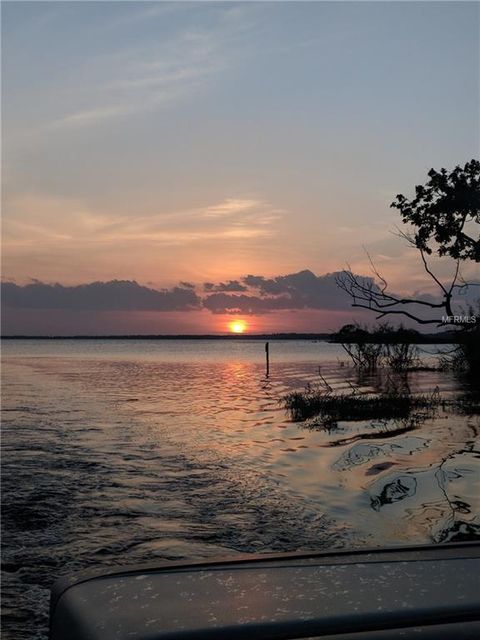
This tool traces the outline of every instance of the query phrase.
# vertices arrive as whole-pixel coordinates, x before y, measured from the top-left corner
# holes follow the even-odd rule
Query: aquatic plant
[[[283,405],[289,416],[295,422],[302,422],[314,417],[320,417],[319,426],[330,426],[342,421],[381,420],[406,419],[412,417],[416,411],[423,411],[425,415],[430,415],[439,404],[439,398],[436,392],[432,394],[415,395],[405,392],[391,389],[377,395],[352,393],[344,393],[335,395],[317,387],[308,386],[304,391],[291,392],[283,397]]]
[[[419,351],[418,347],[416,345],[407,343],[394,343],[384,345],[384,358],[386,366],[393,371],[398,372],[408,371],[420,366]]]
[[[354,367],[359,370],[369,372],[374,372],[383,360],[385,349],[383,344],[379,343],[356,342],[354,343],[342,343],[343,348],[349,356],[352,361]]]
[[[440,351],[440,365],[443,370],[448,370],[460,373],[464,373],[477,376],[480,372],[480,322],[478,322],[467,330],[458,331],[456,345],[449,349]],[[476,317],[480,317],[480,313],[478,310]],[[470,309],[470,313],[473,314],[473,309]]]
[[[468,415],[480,415],[480,389],[474,389],[472,388],[462,395],[449,403],[461,414]]]
[[[335,341],[340,343],[350,358],[354,367],[359,371],[373,373],[380,367],[385,367],[397,372],[407,371],[420,366],[419,349],[414,343],[418,341],[419,335],[417,331],[406,329],[401,325],[397,328],[393,327],[387,323],[380,323],[377,327],[371,330],[358,324],[346,325],[335,335]]]

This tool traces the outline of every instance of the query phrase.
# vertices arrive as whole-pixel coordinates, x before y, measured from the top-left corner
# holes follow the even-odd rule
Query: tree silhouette
[[[429,178],[425,186],[416,186],[416,197],[411,201],[399,194],[392,207],[399,209],[404,223],[410,223],[415,229],[413,235],[400,231],[400,235],[418,249],[425,271],[434,282],[439,292],[437,300],[419,297],[398,296],[390,291],[386,280],[378,271],[369,255],[369,259],[374,278],[359,277],[349,268],[341,273],[336,280],[339,287],[348,293],[352,300],[352,306],[368,309],[376,313],[377,319],[395,315],[407,317],[421,324],[433,324],[442,325],[444,315],[449,317],[461,315],[453,309],[454,294],[474,284],[466,282],[460,274],[460,263],[467,260],[480,261],[480,238],[477,230],[480,223],[480,161],[472,160],[462,168],[458,166],[450,173],[443,168],[439,173],[432,168],[428,174]],[[453,259],[452,276],[447,283],[435,275],[426,258],[434,252]],[[463,325],[465,329],[470,329],[468,318],[464,323],[460,320],[457,324]]]
[[[416,247],[430,255],[433,250],[429,244],[436,243],[436,251],[441,257],[446,255],[455,259],[480,261],[480,236],[477,230],[475,235],[475,223],[480,225],[480,161],[473,159],[463,167],[457,166],[450,172],[443,168],[438,172],[432,169],[428,173],[429,179],[425,185],[416,185],[415,196],[411,201],[400,193],[390,206],[399,210],[404,223],[408,223],[416,227],[412,237]]]

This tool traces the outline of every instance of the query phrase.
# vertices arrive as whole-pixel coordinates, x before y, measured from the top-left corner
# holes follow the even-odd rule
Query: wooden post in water
[[[269,342],[267,342],[265,343],[266,361],[266,377],[269,377],[270,366],[269,357]]]

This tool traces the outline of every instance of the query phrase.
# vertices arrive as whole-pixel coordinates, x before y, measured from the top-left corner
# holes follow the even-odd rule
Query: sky
[[[3,253],[2,278],[9,286],[4,297],[3,329],[7,333],[213,333],[226,330],[232,317],[244,318],[252,331],[329,331],[355,319],[355,313],[336,290],[333,274],[349,264],[356,273],[368,274],[367,250],[396,292],[431,290],[416,256],[393,232],[401,223],[397,213],[388,207],[398,193],[412,196],[415,184],[425,182],[429,168],[453,167],[479,155],[479,3],[449,2],[2,2]],[[434,268],[447,277],[450,265],[442,260]]]

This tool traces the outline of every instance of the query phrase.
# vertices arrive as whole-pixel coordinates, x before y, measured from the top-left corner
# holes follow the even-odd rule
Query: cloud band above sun
[[[319,276],[308,270],[270,278],[248,275],[239,280],[199,285],[187,282],[168,289],[159,290],[131,281],[116,280],[108,282],[96,282],[73,286],[58,284],[48,284],[38,281],[21,286],[13,282],[4,282],[2,286],[3,304],[7,308],[52,309],[127,311],[189,311],[205,309],[215,314],[236,314],[259,315],[279,310],[312,309],[346,309],[348,305],[345,295],[335,284],[336,273]]]
[[[159,312],[180,311],[184,312],[207,310],[214,314],[249,315],[263,315],[271,312],[307,309],[328,310],[345,310],[350,308],[351,300],[337,285],[336,279],[340,272],[317,276],[310,270],[269,278],[262,276],[248,275],[239,279],[225,282],[197,284],[183,281],[177,286],[160,290],[139,284],[135,281],[117,280],[106,282],[95,282],[72,286],[44,283],[37,280],[25,285],[5,281],[1,284],[3,308],[91,310],[96,311],[155,311]],[[373,278],[364,276],[365,281],[373,282]]]

